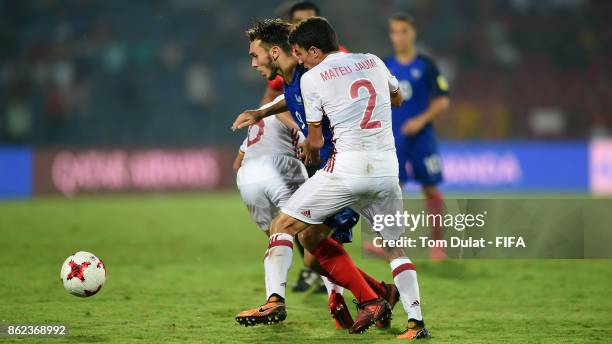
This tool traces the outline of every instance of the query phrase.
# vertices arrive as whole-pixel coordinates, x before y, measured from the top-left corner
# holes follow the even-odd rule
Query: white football
[[[71,294],[81,297],[87,297],[95,295],[101,289],[105,282],[106,274],[105,264],[96,256],[89,252],[79,251],[67,258],[63,264],[61,271],[61,278],[64,288]]]

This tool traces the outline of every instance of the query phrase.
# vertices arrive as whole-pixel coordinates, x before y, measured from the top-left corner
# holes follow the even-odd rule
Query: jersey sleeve
[[[309,73],[305,73],[301,78],[300,83],[301,91],[303,99],[306,120],[308,124],[318,124],[322,121],[323,115],[323,111],[321,95],[319,94],[317,85],[311,77]]]
[[[431,59],[428,58],[426,59],[427,65],[425,72],[425,76],[428,83],[429,89],[429,93],[430,97],[444,96],[448,94],[449,90],[449,86],[447,81],[444,77],[439,71],[436,65]]]
[[[382,68],[388,83],[390,93],[391,92],[396,92],[399,88],[399,83],[396,77],[392,74],[391,73],[386,65],[378,56],[374,55],[372,55],[375,59],[377,64]]]
[[[279,92],[283,92],[284,82],[283,78],[281,76],[277,75],[274,80],[268,80],[268,88]]]

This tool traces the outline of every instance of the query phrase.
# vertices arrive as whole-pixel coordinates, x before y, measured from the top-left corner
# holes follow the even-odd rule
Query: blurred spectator
[[[240,138],[225,131],[232,115],[256,103],[264,84],[251,69],[243,30],[249,26],[250,18],[282,15],[286,7],[277,1],[237,2],[180,0],[119,2],[92,0],[0,1],[0,142],[18,142],[40,144],[103,144],[156,145],[237,143]],[[450,82],[453,102],[450,113],[436,123],[444,139],[486,138],[584,138],[609,135],[612,122],[612,2],[591,0],[548,0],[362,1],[339,0],[318,3],[339,32],[341,41],[352,51],[368,51],[383,56],[391,52],[386,37],[386,17],[398,9],[411,12],[419,23],[422,49],[437,57]]]

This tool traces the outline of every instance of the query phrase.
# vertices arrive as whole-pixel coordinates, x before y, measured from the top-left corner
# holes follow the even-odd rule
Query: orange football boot
[[[265,324],[267,325],[282,322],[287,316],[286,310],[284,302],[276,301],[271,302],[269,301],[259,307],[241,312],[234,319],[240,324],[248,327],[260,324]]]
[[[409,319],[408,324],[406,330],[401,333],[396,339],[404,339],[408,340],[430,338],[430,334],[423,321],[419,321],[414,319]]]

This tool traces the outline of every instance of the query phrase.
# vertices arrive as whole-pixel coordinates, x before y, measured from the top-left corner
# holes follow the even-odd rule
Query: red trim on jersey
[[[295,157],[299,157],[299,152],[300,154],[299,147],[299,134],[297,129],[293,128],[291,130],[292,144],[294,148],[294,151]]]
[[[340,51],[345,53],[349,53],[349,50],[345,47],[343,45],[339,45],[339,49]]]
[[[271,89],[279,92],[283,92],[284,88],[284,82],[283,78],[279,75],[278,75],[272,80],[268,80],[267,86]]]
[[[336,150],[335,145],[337,140],[335,137],[334,131],[333,127],[329,127],[332,133],[332,143],[334,146],[334,148],[332,152],[324,169],[324,171],[331,173],[333,173],[333,171],[335,164],[335,159],[337,151]]]
[[[393,278],[394,278],[401,273],[407,270],[411,270],[415,271],[416,269],[414,264],[410,263],[404,263],[406,264],[402,264],[396,268],[392,271]]]

